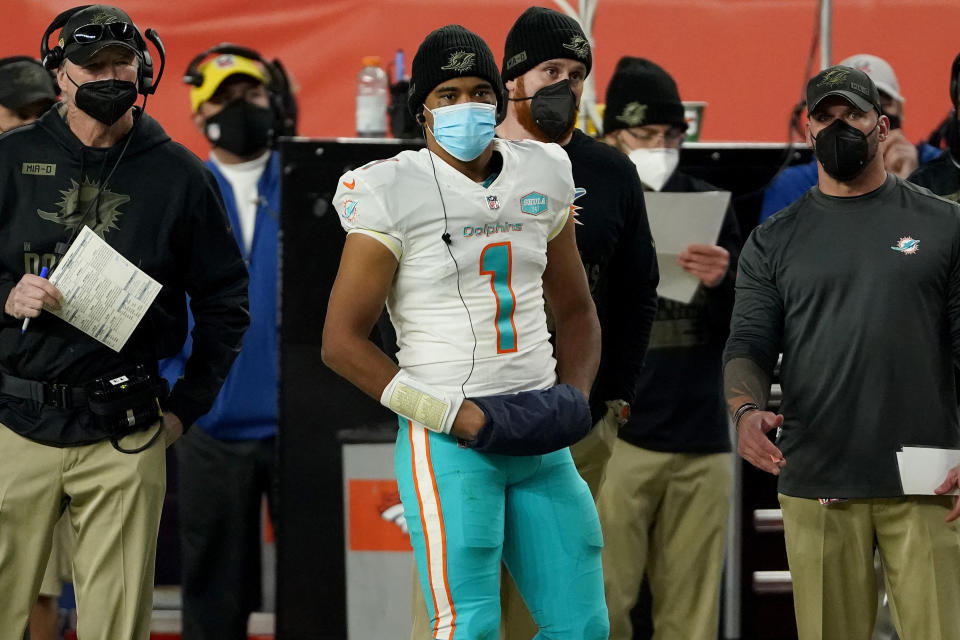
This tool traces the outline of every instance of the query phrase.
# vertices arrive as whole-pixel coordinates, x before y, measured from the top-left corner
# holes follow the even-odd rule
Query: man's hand
[[[162,424],[163,434],[165,442],[167,448],[183,435],[183,425],[179,418],[173,413],[167,411],[162,414]]]
[[[46,279],[33,274],[25,274],[11,291],[5,303],[5,312],[17,319],[38,317],[44,305],[54,309],[58,309],[62,300],[62,295],[55,286]]]
[[[917,147],[908,141],[900,129],[893,129],[883,143],[883,154],[885,169],[901,178],[906,179],[920,166]]]
[[[738,454],[756,467],[775,475],[779,475],[781,469],[786,463],[781,451],[767,438],[766,433],[773,429],[782,425],[784,416],[770,412],[755,410],[747,413],[741,418],[738,430]]]
[[[960,464],[950,470],[947,474],[946,478],[943,483],[934,490],[936,494],[941,495],[948,493],[960,487]],[[945,522],[950,522],[960,517],[960,496],[956,496],[952,509],[945,518]]]
[[[730,255],[727,250],[719,246],[708,244],[691,244],[678,257],[677,262],[684,270],[698,278],[706,287],[711,288],[718,286],[723,279],[729,266]]]
[[[475,403],[466,398],[461,405],[450,431],[451,435],[468,442],[476,439],[477,435],[486,423],[486,417],[482,410]]]

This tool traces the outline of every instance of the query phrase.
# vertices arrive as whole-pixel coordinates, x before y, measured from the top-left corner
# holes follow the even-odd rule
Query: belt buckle
[[[62,409],[67,409],[72,408],[72,397],[71,388],[69,385],[54,383],[49,383],[44,385],[44,397],[43,404]]]

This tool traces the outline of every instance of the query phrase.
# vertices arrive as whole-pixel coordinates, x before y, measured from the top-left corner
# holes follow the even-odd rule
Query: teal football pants
[[[501,558],[512,575],[539,628],[538,640],[606,640],[609,626],[604,596],[601,558],[602,536],[596,510],[589,488],[579,476],[567,448],[542,456],[510,456],[480,453],[459,447],[453,437],[429,431],[401,417],[394,462],[398,483],[424,594],[432,621],[432,637],[439,640],[494,640],[499,634]]]

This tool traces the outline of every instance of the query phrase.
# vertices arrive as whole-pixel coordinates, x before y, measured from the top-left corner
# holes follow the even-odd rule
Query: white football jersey
[[[449,391],[459,391],[463,382],[468,397],[546,388],[556,383],[555,364],[545,316],[542,282],[548,242],[561,232],[567,220],[574,193],[570,161],[562,148],[554,144],[496,139],[494,145],[504,160],[500,173],[488,187],[474,182],[427,150],[405,151],[390,159],[375,161],[343,175],[333,201],[347,233],[361,233],[377,239],[397,257],[398,269],[386,303],[397,334],[399,364],[416,378]],[[450,243],[442,238],[448,232]]]

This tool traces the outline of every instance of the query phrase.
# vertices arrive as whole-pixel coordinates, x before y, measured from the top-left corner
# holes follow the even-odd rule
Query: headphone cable
[[[459,265],[450,247],[452,243],[448,230],[448,219],[445,207],[445,203],[439,183],[433,158],[433,153],[427,146],[427,151],[431,166],[433,175],[442,207],[444,223],[444,232],[441,237],[447,251],[454,263],[456,270],[457,293],[466,312],[473,339],[473,344],[470,369],[466,377],[461,384],[461,390],[465,399],[466,397],[465,385],[471,377],[475,367],[475,363],[476,351],[478,347],[478,339],[473,325],[472,318],[469,308],[462,295],[460,280],[460,270]]]
[[[109,182],[125,153],[145,112],[148,96],[145,94],[139,113],[134,114],[134,123],[127,135],[123,146],[113,166],[99,187],[95,195],[88,205],[81,219],[69,237],[66,243],[58,243],[56,252],[61,258],[73,243],[87,223],[91,213],[98,211],[100,197],[107,187]],[[80,193],[84,176],[81,175],[77,195],[78,207],[80,202]],[[50,270],[51,274],[59,263],[59,258],[57,263]]]

